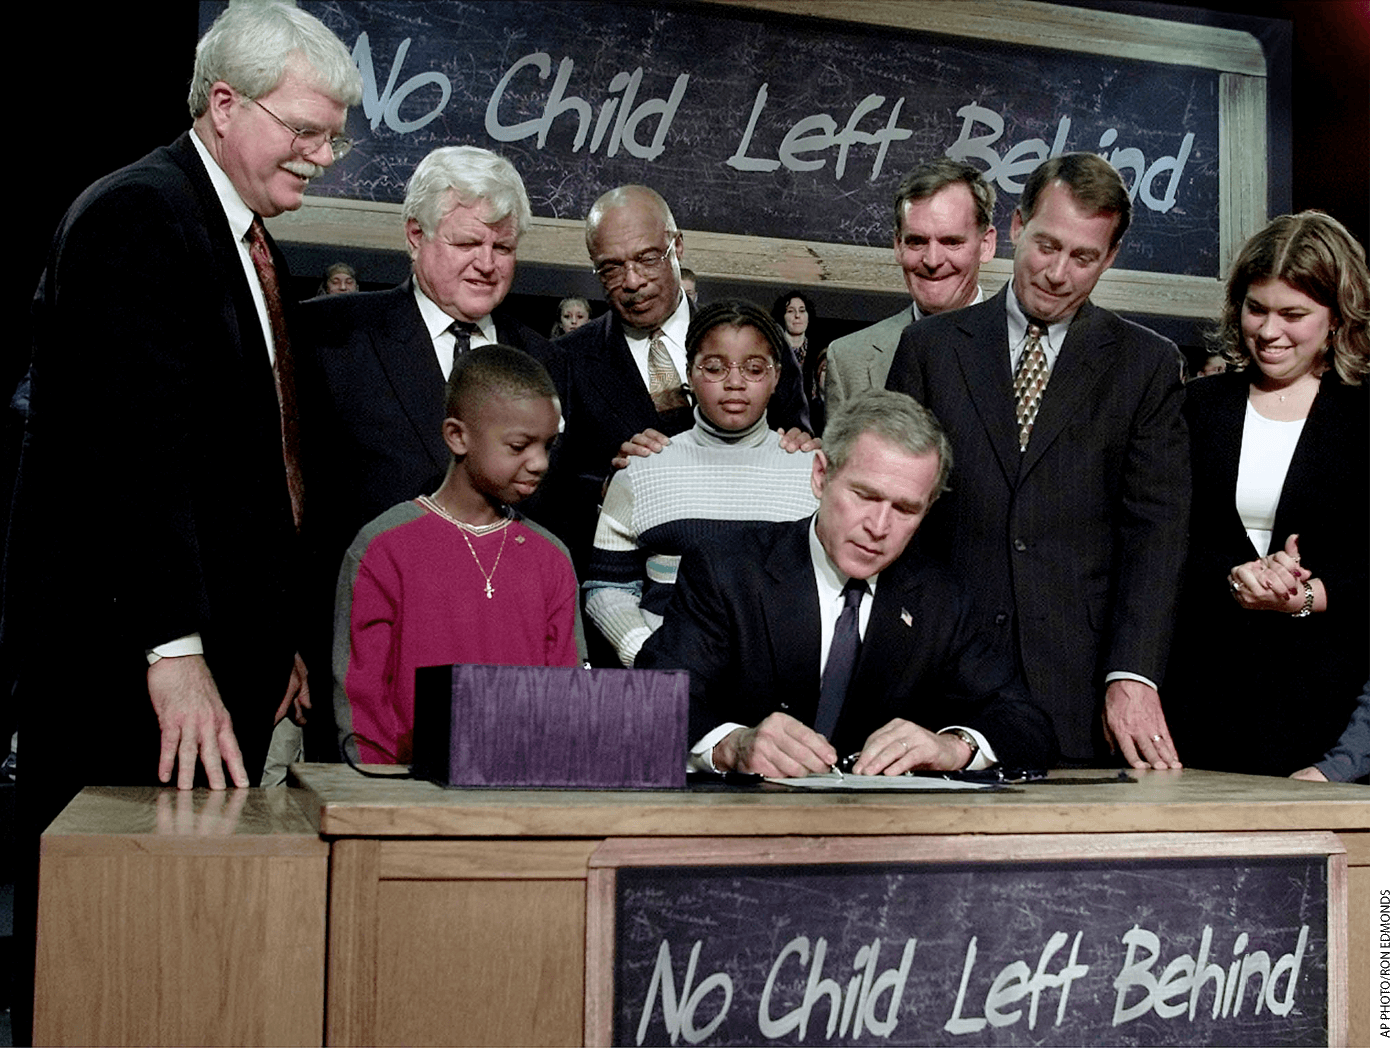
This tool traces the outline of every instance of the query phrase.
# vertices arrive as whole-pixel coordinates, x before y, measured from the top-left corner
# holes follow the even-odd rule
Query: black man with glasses
[[[580,566],[588,563],[602,490],[623,445],[648,430],[668,438],[694,425],[694,414],[684,391],[686,334],[694,311],[682,291],[680,271],[685,241],[665,200],[648,186],[626,185],[606,192],[593,204],[584,223],[588,252],[612,309],[555,343],[569,360],[568,416],[557,480],[568,484],[567,521],[550,521]],[[782,367],[767,418],[772,427],[810,432],[810,419],[798,367]]]

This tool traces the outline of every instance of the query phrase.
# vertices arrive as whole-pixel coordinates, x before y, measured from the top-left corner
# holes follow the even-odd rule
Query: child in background
[[[448,384],[442,434],[453,460],[437,492],[393,507],[361,529],[345,557],[339,580],[333,654],[337,727],[341,737],[354,733],[351,758],[368,763],[409,763],[413,758],[414,672],[419,667],[463,663],[562,666],[581,665],[583,648],[576,579],[566,550],[553,535],[523,518],[511,507],[535,491],[549,466],[549,450],[559,434],[560,402],[546,369],[522,351],[499,345],[477,348],[456,360]]]

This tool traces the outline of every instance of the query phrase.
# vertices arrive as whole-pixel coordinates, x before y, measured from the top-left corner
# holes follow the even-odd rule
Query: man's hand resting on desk
[[[753,728],[735,729],[714,747],[711,760],[717,770],[755,773],[772,778],[794,778],[829,771],[836,760],[835,750],[823,736],[791,716],[780,712],[771,714]]]
[[[169,783],[173,769],[178,768],[176,782],[180,789],[192,789],[197,760],[202,761],[211,789],[225,789],[224,763],[235,787],[247,787],[249,783],[229,713],[222,700],[202,654],[161,658],[149,666],[147,672],[148,691],[161,729],[158,776],[161,783]]]
[[[896,718],[868,737],[852,770],[855,774],[874,775],[898,775],[915,770],[948,771],[964,768],[972,758],[972,752],[967,743],[955,735],[935,733],[902,718]]]

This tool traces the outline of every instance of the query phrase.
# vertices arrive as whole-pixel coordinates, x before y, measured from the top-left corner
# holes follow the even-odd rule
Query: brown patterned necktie
[[[1013,382],[1013,389],[1019,442],[1022,452],[1026,449],[1029,438],[1048,378],[1048,363],[1041,339],[1045,332],[1044,327],[1033,321],[1028,324],[1025,344]]]
[[[648,358],[649,389],[654,405],[659,413],[687,406],[680,376],[673,363],[658,328],[650,335]]]
[[[295,527],[300,527],[304,504],[304,486],[300,463],[299,430],[295,381],[286,322],[281,303],[276,271],[269,244],[261,219],[255,216],[246,236],[250,253],[265,302],[273,338],[273,371],[279,407],[284,464]]]

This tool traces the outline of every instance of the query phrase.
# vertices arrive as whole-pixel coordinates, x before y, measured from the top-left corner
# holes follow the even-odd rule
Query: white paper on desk
[[[797,778],[774,778],[767,780],[794,787],[829,790],[897,790],[902,789],[925,790],[948,790],[957,791],[988,789],[993,784],[950,780],[932,777],[900,775],[891,776],[846,774],[845,777],[827,773]]]

